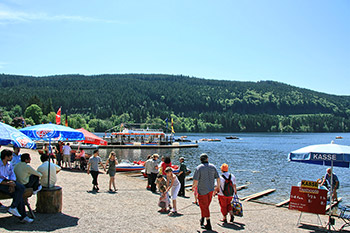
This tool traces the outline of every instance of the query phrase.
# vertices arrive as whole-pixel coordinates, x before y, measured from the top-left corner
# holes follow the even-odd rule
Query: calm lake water
[[[177,134],[176,137],[186,135],[192,141],[198,141],[202,138],[214,138],[221,139],[221,142],[199,142],[199,148],[169,149],[118,149],[114,150],[117,154],[118,160],[127,159],[131,161],[136,160],[145,160],[148,154],[157,153],[162,156],[170,156],[173,164],[177,164],[180,157],[185,157],[188,168],[194,171],[195,167],[200,164],[199,158],[201,153],[207,153],[209,157],[209,161],[215,165],[219,171],[222,163],[227,163],[229,166],[229,171],[236,176],[237,185],[249,184],[247,189],[238,192],[241,197],[268,189],[272,188],[276,189],[276,192],[260,199],[262,201],[272,203],[276,203],[288,199],[290,194],[291,186],[296,185],[302,180],[313,180],[315,181],[326,173],[326,166],[288,162],[287,157],[290,152],[305,146],[316,144],[323,144],[330,143],[333,139],[337,144],[350,145],[350,133],[253,133],[217,134]],[[350,204],[350,179],[346,178],[350,172],[349,168],[341,168],[335,167],[334,171],[337,175],[340,181],[340,188],[338,192],[338,197],[342,197],[344,203]],[[225,139],[225,136],[238,136],[239,140],[231,140]],[[111,151],[101,150],[101,156],[104,157]],[[334,139],[341,135],[344,139]],[[103,136],[104,134],[95,133],[99,136]]]

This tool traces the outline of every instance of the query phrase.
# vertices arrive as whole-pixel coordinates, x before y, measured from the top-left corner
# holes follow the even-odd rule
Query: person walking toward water
[[[109,156],[108,160],[106,162],[105,166],[106,168],[108,164],[109,166],[107,172],[108,173],[110,177],[109,184],[109,191],[112,192],[114,191],[111,189],[111,187],[113,183],[114,190],[115,193],[117,190],[115,185],[115,181],[116,167],[115,167],[118,163],[117,158],[116,160],[116,155],[114,151],[112,151]]]
[[[193,188],[197,188],[198,192],[198,199],[201,212],[200,226],[208,230],[212,230],[210,219],[210,213],[209,208],[213,195],[215,180],[217,181],[217,185],[216,190],[218,190],[221,184],[219,176],[215,166],[209,163],[207,154],[203,153],[200,157],[201,165],[197,166],[193,178]],[[206,219],[206,225],[204,225],[204,219]]]
[[[92,191],[97,191],[99,190],[98,183],[97,178],[98,180],[99,169],[98,165],[100,164],[103,168],[106,173],[106,171],[105,166],[104,166],[100,157],[99,156],[99,152],[98,150],[94,150],[93,155],[89,160],[88,164],[87,173],[88,174],[92,173],[91,174],[93,181],[92,180],[93,187]]]
[[[170,194],[172,201],[173,205],[173,209],[172,210],[169,214],[169,216],[173,216],[177,215],[177,210],[176,201],[181,185],[176,175],[174,173],[173,175],[173,170],[171,167],[167,167],[165,170],[167,180],[167,184],[166,185],[167,189],[166,192],[169,192],[171,188],[171,192]]]
[[[222,174],[220,177],[220,188],[218,194],[218,198],[221,209],[221,212],[223,216],[222,222],[227,223],[227,214],[230,213],[230,222],[234,222],[233,209],[231,205],[231,202],[233,198],[233,195],[237,195],[236,184],[236,179],[234,175],[228,172],[228,166],[225,162],[221,167]]]

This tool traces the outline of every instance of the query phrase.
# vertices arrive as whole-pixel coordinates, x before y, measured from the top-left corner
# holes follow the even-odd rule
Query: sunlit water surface
[[[230,171],[236,176],[238,186],[248,184],[248,188],[238,192],[241,197],[271,188],[276,189],[276,192],[260,199],[262,201],[272,203],[277,203],[289,198],[291,186],[296,185],[302,180],[316,180],[324,175],[327,167],[318,165],[290,162],[287,159],[288,154],[292,151],[309,145],[330,143],[333,139],[337,144],[350,145],[350,133],[295,133],[291,134],[281,133],[267,133],[203,134],[195,133],[197,134],[180,134],[176,136],[186,135],[193,142],[198,141],[199,148],[163,149],[113,149],[117,154],[118,160],[127,159],[131,161],[138,160],[144,160],[150,154],[157,153],[161,156],[170,156],[173,164],[177,164],[180,157],[185,157],[188,168],[194,171],[195,167],[200,164],[199,158],[201,153],[207,153],[209,157],[209,161],[215,165],[219,170],[222,163],[228,163]],[[345,203],[350,203],[350,179],[347,177],[350,172],[349,168],[341,168],[335,167],[334,171],[337,175],[340,181],[340,188],[338,193],[338,197],[342,197]],[[199,142],[203,138],[216,138],[221,140],[221,142]],[[101,156],[105,159],[111,150],[100,150]],[[224,137],[232,135],[240,138],[237,140],[233,139],[229,140]],[[341,135],[344,139],[334,139]],[[95,133],[99,136],[103,136],[103,133]]]

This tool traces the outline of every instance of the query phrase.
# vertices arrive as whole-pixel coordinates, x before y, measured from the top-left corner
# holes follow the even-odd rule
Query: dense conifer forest
[[[350,96],[338,96],[317,92],[272,81],[248,82],[210,80],[178,75],[144,74],[111,74],[86,76],[82,75],[63,75],[39,77],[0,74],[0,118],[5,122],[20,127],[23,123],[32,124],[55,122],[55,114],[61,106],[63,124],[67,115],[68,125],[74,128],[83,127],[93,131],[104,131],[121,123],[133,122],[154,124],[155,128],[165,128],[165,118],[174,118],[174,131],[181,132],[348,132],[350,128]]]

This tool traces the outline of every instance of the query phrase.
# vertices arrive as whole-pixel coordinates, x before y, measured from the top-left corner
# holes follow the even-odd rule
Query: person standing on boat
[[[180,192],[179,190],[178,196],[185,197],[185,178],[187,170],[187,168],[185,164],[184,163],[185,160],[184,157],[182,157],[178,160],[180,161],[180,165],[178,177],[179,181],[181,185]]]
[[[153,154],[152,164],[151,169],[151,181],[150,179],[151,185],[151,191],[154,193],[156,193],[156,185],[155,183],[158,172],[158,161],[157,161],[159,157],[159,155],[157,154]]]
[[[210,219],[210,214],[209,207],[213,196],[213,192],[215,187],[215,180],[217,181],[217,185],[216,190],[218,191],[220,184],[220,178],[217,171],[216,167],[212,164],[208,162],[208,155],[204,153],[200,156],[201,165],[197,166],[193,178],[193,188],[197,188],[198,192],[198,199],[201,212],[200,226],[208,230],[212,230]],[[204,225],[204,219],[206,219],[206,225]]]
[[[115,184],[116,164],[117,166],[118,162],[116,158],[116,155],[114,151],[112,151],[109,156],[108,160],[106,162],[105,166],[106,168],[108,164],[109,165],[107,173],[108,173],[110,177],[109,186],[109,192],[113,192],[113,189],[112,191],[111,187],[113,183],[114,191],[115,193],[117,190]]]
[[[99,169],[98,165],[100,164],[103,168],[106,173],[106,169],[102,162],[101,158],[99,156],[99,152],[98,150],[94,150],[93,155],[89,160],[88,164],[87,173],[88,174],[92,173],[91,174],[93,181],[92,180],[93,187],[92,191],[97,191],[99,190],[98,183],[97,178],[98,180]]]

